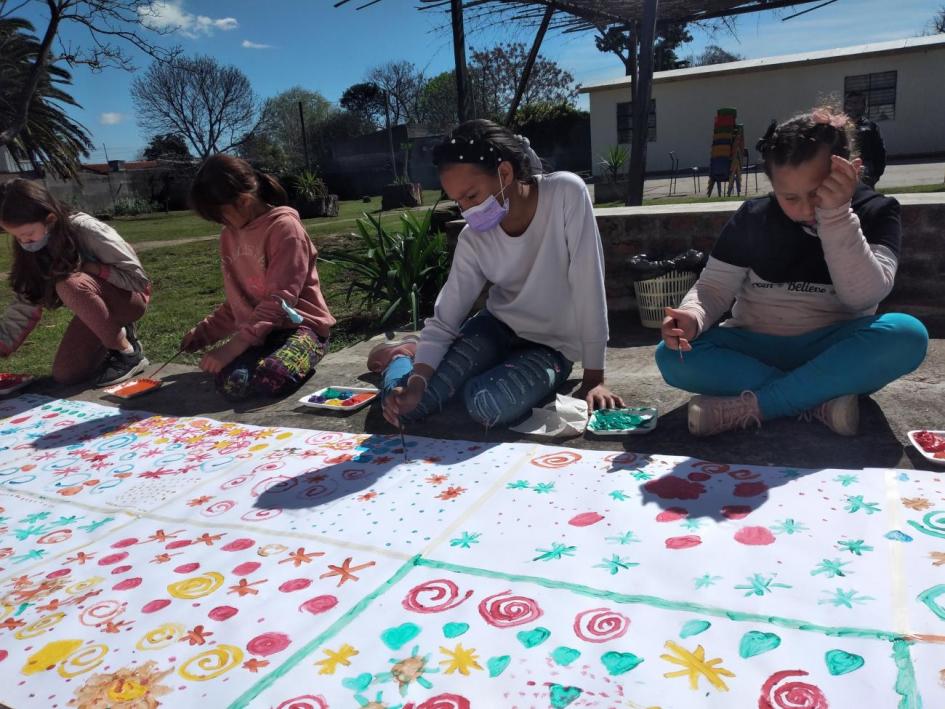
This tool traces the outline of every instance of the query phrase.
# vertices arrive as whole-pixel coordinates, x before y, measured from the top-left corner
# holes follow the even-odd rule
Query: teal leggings
[[[917,368],[925,358],[929,336],[923,324],[912,316],[897,312],[845,321],[798,336],[778,336],[755,333],[738,328],[713,327],[692,342],[693,351],[684,353],[684,360],[662,343],[657,347],[656,362],[667,384],[686,391],[713,396],[735,396],[746,390],[756,393],[764,419],[797,415],[824,402],[842,395],[871,393]]]

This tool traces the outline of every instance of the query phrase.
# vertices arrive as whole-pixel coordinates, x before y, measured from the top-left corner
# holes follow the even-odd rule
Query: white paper
[[[541,408],[534,408],[530,417],[525,421],[516,426],[510,427],[511,430],[525,434],[552,438],[557,437],[570,437],[580,435],[584,432],[589,418],[587,401],[564,395],[558,394],[554,401]]]

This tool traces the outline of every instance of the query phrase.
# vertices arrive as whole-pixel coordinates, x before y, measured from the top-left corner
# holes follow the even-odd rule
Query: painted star
[[[333,675],[339,666],[347,667],[351,665],[351,658],[359,654],[358,650],[348,644],[344,644],[336,651],[328,649],[321,650],[327,657],[314,663],[321,668],[317,674],[324,675]]]
[[[340,566],[329,564],[328,567],[330,571],[323,574],[318,578],[323,579],[338,576],[339,580],[337,586],[341,587],[347,580],[358,581],[359,577],[355,576],[355,572],[374,566],[376,562],[372,561],[353,567],[351,565],[352,557],[347,557]]]
[[[450,540],[450,547],[458,547],[466,549],[471,548],[471,545],[478,543],[481,533],[476,533],[462,532],[460,536],[457,538]]]
[[[634,532],[628,531],[621,535],[613,536],[605,538],[608,543],[623,545],[629,544],[635,542],[640,542],[641,540],[635,536]]]
[[[862,556],[863,552],[873,551],[874,547],[866,544],[864,540],[839,540],[836,545],[838,549],[849,552],[857,556]]]
[[[838,587],[833,593],[825,592],[827,597],[818,601],[818,604],[829,604],[835,607],[844,607],[852,609],[855,604],[861,604],[874,599],[873,597],[861,596],[856,590],[850,590],[846,591]]]
[[[848,574],[842,568],[852,562],[844,562],[839,559],[829,560],[824,558],[816,568],[810,572],[812,576],[815,575],[824,574],[829,578],[844,577]]]
[[[693,579],[695,587],[697,590],[709,587],[715,585],[715,583],[724,577],[718,576],[713,576],[709,574],[704,574],[703,576]]]
[[[256,595],[260,592],[253,586],[266,582],[266,579],[250,582],[247,579],[243,578],[239,580],[237,585],[230,586],[229,594],[235,593],[240,597],[247,595]]]
[[[532,561],[542,561],[559,560],[566,556],[573,556],[576,550],[576,546],[571,546],[559,543],[552,543],[550,549],[545,549],[537,548],[535,551],[539,552],[539,556],[532,559]]]
[[[873,502],[865,502],[862,495],[855,496],[847,496],[847,507],[845,508],[850,514],[855,513],[861,510],[865,510],[868,515],[875,513],[880,511],[879,503]]]
[[[303,547],[300,547],[294,552],[289,553],[288,558],[279,561],[279,564],[282,564],[292,562],[296,568],[300,566],[304,563],[311,563],[314,558],[323,556],[326,554],[322,552],[306,552]]]
[[[609,559],[606,558],[602,559],[602,563],[594,565],[594,568],[603,568],[608,570],[611,575],[615,575],[621,570],[626,570],[641,565],[638,563],[630,562],[615,554]]]
[[[476,650],[471,648],[467,649],[463,648],[461,644],[457,644],[453,651],[441,646],[440,650],[447,659],[440,661],[440,665],[445,665],[444,674],[448,675],[457,672],[464,676],[468,676],[471,670],[483,670],[483,667],[479,665]]]

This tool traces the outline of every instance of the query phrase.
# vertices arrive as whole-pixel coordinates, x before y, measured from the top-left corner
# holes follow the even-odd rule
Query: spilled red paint
[[[649,481],[644,485],[644,489],[662,499],[697,499],[707,490],[702,483],[688,481],[677,477],[668,476],[658,479]]]

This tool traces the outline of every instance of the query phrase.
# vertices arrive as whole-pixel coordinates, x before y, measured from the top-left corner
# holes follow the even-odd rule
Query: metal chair
[[[674,151],[670,151],[669,153],[671,164],[671,174],[669,186],[669,197],[673,196],[677,186],[677,178],[679,161]]]

